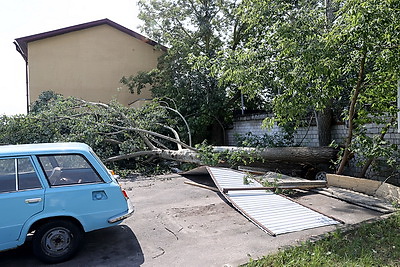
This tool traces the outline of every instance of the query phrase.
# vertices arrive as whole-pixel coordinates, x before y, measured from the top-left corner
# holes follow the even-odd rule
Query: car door
[[[106,183],[98,171],[84,155],[73,153],[71,154],[64,154],[40,155],[37,157],[46,175],[49,186],[46,192],[46,197],[45,210],[50,213],[57,214],[67,214],[76,218],[81,222],[85,230],[88,231],[105,227],[110,226],[109,219],[123,213],[128,210],[127,203],[117,183]]]
[[[15,158],[0,158],[0,249],[11,248],[13,243],[15,243],[19,238],[22,227],[29,218],[43,210],[44,204],[44,189],[30,157],[17,157]]]

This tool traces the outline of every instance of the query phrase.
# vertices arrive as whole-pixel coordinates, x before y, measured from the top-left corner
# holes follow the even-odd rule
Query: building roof
[[[106,18],[107,19],[103,19],[67,27],[55,30],[23,37],[17,38],[15,40],[16,47],[18,52],[23,56],[26,61],[28,53],[27,44],[31,42],[40,40],[60,35],[90,28],[102,25],[108,25],[129,35],[153,46],[159,45],[161,49],[166,50],[167,48],[148,38],[119,24],[116,23]]]

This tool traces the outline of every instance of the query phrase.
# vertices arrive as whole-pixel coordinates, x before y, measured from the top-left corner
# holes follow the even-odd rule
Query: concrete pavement
[[[338,226],[329,226],[281,235],[273,237],[264,232],[250,222],[221,198],[219,193],[206,189],[184,184],[189,179],[175,174],[146,178],[121,179],[121,183],[134,203],[136,210],[133,216],[119,226],[93,232],[86,234],[86,242],[81,251],[76,257],[69,261],[54,266],[216,266],[236,266],[247,262],[251,258],[255,259],[277,251],[283,247],[297,244],[301,242],[335,230]],[[345,222],[346,226],[381,216],[381,213],[363,208],[332,198],[312,192],[298,193],[295,197],[298,202]],[[5,252],[0,252],[0,266],[45,266],[33,257],[29,244],[20,248]],[[190,178],[199,183],[212,186],[212,181],[208,176]]]

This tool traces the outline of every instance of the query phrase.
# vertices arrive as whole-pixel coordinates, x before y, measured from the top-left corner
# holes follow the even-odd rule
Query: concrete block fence
[[[238,117],[234,120],[232,128],[227,130],[227,140],[228,144],[233,146],[237,145],[236,135],[241,135],[243,136],[249,133],[256,136],[262,136],[266,134],[273,136],[283,134],[282,129],[276,125],[271,129],[262,128],[262,121],[269,115],[265,114],[256,114],[252,115],[247,115]],[[318,133],[316,125],[310,127],[300,128],[294,135],[293,144],[296,145],[310,147],[318,147]],[[367,178],[375,180],[385,180],[390,176],[388,180],[391,183],[400,185],[400,174],[398,173],[393,174],[393,169],[379,162],[380,168],[378,172],[369,170],[367,174]],[[338,144],[343,144],[347,135],[348,128],[343,124],[341,125],[334,125],[332,129],[332,139]],[[400,147],[400,135],[394,127],[385,135],[385,140]],[[348,168],[346,168],[345,175],[356,176],[363,169],[357,165],[357,158],[355,157],[349,164]],[[371,124],[366,127],[367,134],[374,135],[379,134],[382,127],[378,125]]]

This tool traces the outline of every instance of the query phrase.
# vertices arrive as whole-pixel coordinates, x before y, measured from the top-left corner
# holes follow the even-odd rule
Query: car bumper
[[[108,221],[111,225],[111,223],[115,223],[123,220],[131,216],[134,212],[134,207],[128,198],[127,202],[128,208],[127,212],[125,212],[119,215],[109,218]]]

